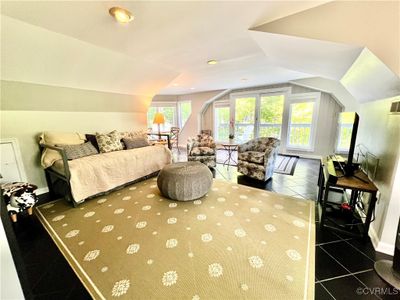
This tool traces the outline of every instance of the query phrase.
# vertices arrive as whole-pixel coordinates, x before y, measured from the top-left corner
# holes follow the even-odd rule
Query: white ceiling
[[[33,1],[29,2],[9,1],[2,1],[2,14],[8,16],[2,18],[2,71],[2,79],[107,91],[129,94],[149,95],[160,94],[181,94],[206,90],[243,87],[287,81],[312,76],[302,71],[286,69],[273,63],[251,37],[248,29],[253,27],[318,5],[328,1],[264,1],[260,2],[240,1],[221,2],[213,1],[158,2],[142,1],[85,1]],[[132,11],[136,19],[128,25],[117,24],[108,14],[108,8],[120,5]],[[205,63],[210,59],[217,59],[219,64],[211,66]]]

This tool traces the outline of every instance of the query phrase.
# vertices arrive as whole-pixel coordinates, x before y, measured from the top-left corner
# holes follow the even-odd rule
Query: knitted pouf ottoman
[[[200,198],[208,192],[212,184],[213,177],[211,172],[207,166],[199,162],[189,161],[191,162],[183,162],[171,164],[164,167],[160,172],[157,179],[158,187],[162,195],[168,198],[181,201],[188,201]]]

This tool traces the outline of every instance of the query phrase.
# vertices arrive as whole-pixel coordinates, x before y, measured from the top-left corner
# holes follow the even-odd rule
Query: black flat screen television
[[[353,162],[354,157],[354,153],[356,145],[356,141],[358,129],[359,121],[359,115],[354,112],[345,112],[340,114],[339,118],[339,122],[341,133],[340,131],[341,138],[345,140],[344,142],[346,149],[348,146],[348,155],[347,160],[343,166],[345,176],[351,176],[355,173],[353,172],[358,169],[359,165]]]

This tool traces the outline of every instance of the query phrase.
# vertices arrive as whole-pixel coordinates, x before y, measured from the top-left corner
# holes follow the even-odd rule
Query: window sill
[[[289,151],[293,151],[308,152],[314,152],[314,148],[309,148],[293,147],[286,147],[286,150]]]

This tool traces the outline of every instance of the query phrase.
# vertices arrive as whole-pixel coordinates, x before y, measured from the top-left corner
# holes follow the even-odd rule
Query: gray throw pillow
[[[58,147],[62,147],[65,151],[68,160],[73,160],[79,158],[96,154],[98,154],[98,152],[96,148],[89,142],[87,142],[83,144],[73,145],[58,145]]]
[[[149,142],[148,142],[147,138],[139,137],[135,138],[123,138],[123,141],[126,147],[126,149],[132,149],[144,147],[149,146]]]

